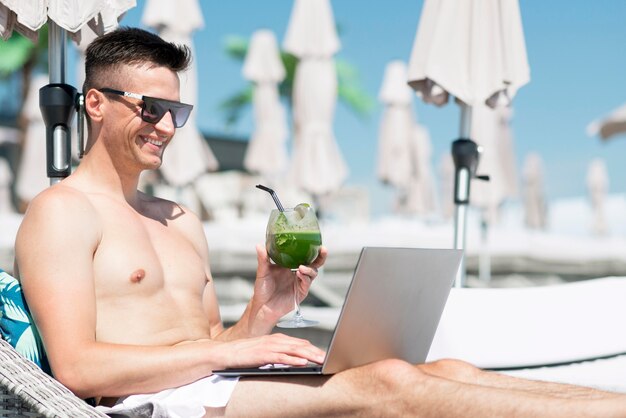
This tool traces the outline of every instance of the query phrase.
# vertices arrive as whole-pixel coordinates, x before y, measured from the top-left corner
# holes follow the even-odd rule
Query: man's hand
[[[247,325],[252,335],[259,335],[269,333],[279,319],[286,314],[294,309],[294,280],[297,280],[297,296],[299,301],[303,300],[308,293],[311,283],[317,276],[318,270],[325,262],[327,255],[327,249],[322,246],[318,257],[308,266],[300,266],[294,275],[291,270],[271,263],[265,247],[261,245],[256,245],[258,266],[253,298],[250,305],[252,317],[248,318],[252,322]]]
[[[295,366],[305,366],[309,361],[319,364],[323,363],[325,355],[324,351],[313,345],[309,341],[281,334],[272,334],[258,337],[237,340],[221,343],[221,347],[216,347],[212,358],[221,360],[221,367],[225,368],[262,366],[266,364],[283,364]],[[223,346],[224,350],[220,350]]]

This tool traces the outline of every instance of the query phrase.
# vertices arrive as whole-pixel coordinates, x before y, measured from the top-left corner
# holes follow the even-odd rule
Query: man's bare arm
[[[25,295],[42,336],[55,377],[81,397],[102,396],[118,396],[127,394],[152,392],[188,383],[208,375],[216,368],[246,366],[260,362],[279,362],[307,356],[299,352],[307,348],[294,346],[293,342],[278,338],[227,343],[208,340],[195,341],[173,346],[138,346],[103,343],[96,340],[96,304],[93,272],[93,256],[100,238],[98,215],[89,202],[78,193],[67,187],[59,186],[48,190],[32,202],[19,231],[16,244],[16,253]]]
[[[293,310],[294,296],[294,276],[290,270],[271,263],[266,250],[261,244],[256,247],[258,265],[253,295],[239,321],[232,327],[224,330],[217,308],[217,301],[213,287],[209,283],[204,296],[205,308],[211,319],[211,337],[222,341],[227,341],[240,338],[247,338],[269,334],[281,317]],[[299,266],[296,275],[299,284],[298,289],[299,301],[307,295],[312,282],[317,276],[318,270],[325,262],[327,255],[326,247],[321,247],[319,256],[308,266]],[[317,359],[311,361],[323,362],[320,351]]]
[[[209,321],[211,332],[211,338],[216,341],[231,342],[251,339],[256,342],[258,337],[262,337],[268,335],[284,312],[273,312],[261,303],[256,302],[254,297],[248,304],[242,316],[238,322],[229,328],[224,328],[219,309],[219,304],[213,283],[210,267],[208,244],[200,220],[194,216],[190,216],[182,227],[186,236],[190,239],[205,264],[205,272],[207,280],[203,295],[203,305]],[[305,364],[310,361],[319,363],[323,362],[325,353],[317,347],[305,340],[280,335],[276,335],[271,338],[277,338],[293,344],[299,348],[298,353],[292,353],[288,356],[283,356],[283,361],[267,361],[263,360],[257,363],[253,361],[250,365],[257,365],[271,363],[278,363],[298,365]],[[269,261],[266,254],[259,254],[259,270],[265,275],[269,266]],[[293,278],[289,272],[287,285],[289,289],[293,288]],[[317,261],[320,265],[324,263],[326,256],[326,248],[324,253]],[[301,267],[301,270],[310,274],[312,269],[307,267]],[[272,347],[259,347],[260,353]],[[250,353],[255,359],[259,359],[258,353]],[[289,304],[293,303],[292,293],[289,297]],[[239,352],[239,361],[244,361]],[[306,291],[311,283],[308,279]],[[259,278],[254,286],[258,288]],[[238,344],[246,344],[245,341],[239,341]],[[261,339],[270,343],[271,339]]]

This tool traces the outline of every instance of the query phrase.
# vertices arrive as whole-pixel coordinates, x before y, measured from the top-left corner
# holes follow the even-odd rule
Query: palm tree
[[[358,84],[358,72],[354,66],[338,57],[335,61],[338,79],[338,99],[359,117],[369,117],[374,106],[374,99]],[[225,113],[225,123],[227,128],[236,124],[242,113],[252,102],[253,89],[251,82],[246,87],[230,96],[220,104],[220,109]],[[292,106],[292,91],[295,74],[298,63],[298,57],[280,50],[281,59],[284,66],[286,75],[284,80],[279,85],[279,94],[288,104],[290,110]],[[225,51],[229,57],[242,62],[245,58],[249,44],[248,40],[240,36],[228,36],[225,40]]]

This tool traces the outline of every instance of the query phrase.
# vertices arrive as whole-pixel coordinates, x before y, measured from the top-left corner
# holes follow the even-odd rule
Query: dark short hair
[[[148,64],[157,67],[165,67],[175,72],[187,70],[191,60],[191,52],[187,46],[171,43],[164,40],[157,35],[142,29],[136,28],[121,27],[97,38],[87,47],[85,62],[85,81],[82,92],[86,93],[90,88],[117,87],[121,86],[110,86],[111,82],[119,73],[118,68],[122,65],[137,65]]]

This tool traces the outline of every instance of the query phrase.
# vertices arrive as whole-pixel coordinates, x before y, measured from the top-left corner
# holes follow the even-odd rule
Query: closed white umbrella
[[[254,129],[247,148],[244,160],[244,165],[247,170],[261,175],[270,180],[281,174],[286,170],[288,159],[286,144],[288,130],[285,110],[280,101],[278,85],[285,77],[285,70],[282,63],[275,36],[270,30],[259,30],[253,34],[243,67],[243,76],[254,83],[253,101],[254,113]]]
[[[27,204],[39,193],[45,189],[49,183],[46,173],[46,150],[41,139],[46,137],[46,127],[43,120],[39,106],[39,89],[48,83],[48,76],[43,74],[37,76],[32,79],[30,88],[23,107],[23,116],[27,122],[25,135],[21,151],[20,162],[16,177],[16,194],[22,203]]]
[[[413,131],[415,124],[412,106],[413,92],[406,82],[407,78],[407,67],[403,61],[397,60],[388,63],[385,68],[383,79],[379,93],[379,100],[384,107],[380,123],[377,167],[377,171],[379,179],[395,188],[397,195],[394,210],[400,213],[412,213],[410,198],[410,191],[414,177],[414,165],[412,149],[413,143]]]
[[[473,106],[472,117],[471,136],[483,149],[480,157],[479,170],[480,174],[490,175],[490,179],[488,182],[477,180],[472,181],[473,192],[470,200],[471,204],[479,207],[486,212],[486,219],[489,224],[497,223],[499,207],[505,199],[515,197],[517,193],[517,177],[513,147],[513,139],[510,124],[511,109],[507,107],[493,109],[483,104]]]
[[[533,152],[527,155],[525,159],[522,172],[523,190],[524,222],[527,228],[542,230],[546,228],[547,220],[547,208],[544,189],[544,172],[542,159],[539,154]]]
[[[456,206],[454,247],[465,248],[465,228],[470,180],[475,174],[479,152],[477,144],[470,140],[471,128],[471,110],[473,106],[486,104],[492,106],[509,103],[518,89],[529,81],[529,73],[520,14],[517,0],[425,0],[411,56],[409,68],[409,83],[427,103],[442,105],[446,103],[449,95],[455,96],[461,104],[460,140],[455,141],[453,148],[455,159],[455,200]],[[454,285],[463,286],[465,272],[464,262]]]
[[[407,71],[406,64],[401,61],[393,61],[388,63],[385,69],[383,80],[379,94],[379,100],[384,106],[379,133],[378,164],[377,169],[379,179],[399,189],[402,194],[406,193],[410,183],[413,170],[411,148],[413,130],[415,123],[412,106],[412,91],[406,83],[407,77]]]
[[[424,101],[441,105],[446,103],[448,94],[471,106],[481,103],[496,104],[500,102],[510,102],[519,88],[530,80],[518,0],[468,0],[461,2],[454,0],[425,0],[411,57],[409,76],[411,86],[420,93]]]
[[[290,18],[283,45],[286,50],[298,57],[330,57],[340,50],[340,42],[337,34],[331,5],[329,0],[296,0]]]
[[[0,5],[0,34],[4,39],[8,39],[14,30],[35,42],[38,37],[38,30],[45,24],[50,21],[67,31],[76,39],[80,39],[80,30],[88,23],[99,34],[103,34],[117,27],[118,19],[128,10],[136,6],[136,0],[8,0],[1,0]]]
[[[432,149],[429,132],[426,128],[416,123],[412,131],[410,153],[412,157],[412,163],[413,167],[410,184],[407,193],[407,211],[421,216],[428,216],[434,213],[436,206],[436,189],[432,166]]]
[[[593,136],[599,135],[603,140],[607,140],[617,135],[626,133],[626,104],[616,109],[607,116],[603,118],[594,121],[587,126],[587,131],[588,135]]]
[[[333,121],[337,95],[337,76],[333,56],[339,49],[340,44],[336,32],[331,6],[329,0],[296,0],[292,12],[284,42],[284,49],[299,58],[293,89],[294,142],[292,159],[290,169],[290,177],[299,188],[314,195],[322,195],[336,190],[340,187],[347,176],[348,170],[335,139],[333,129]]]
[[[594,235],[606,235],[608,231],[607,229],[606,210],[606,197],[608,193],[609,181],[608,172],[604,160],[596,157],[589,165],[587,175],[587,187],[593,214],[593,218],[591,228]]]
[[[215,171],[218,167],[218,162],[198,129],[196,120],[198,113],[198,94],[197,69],[193,60],[191,67],[185,72],[180,74],[180,91],[181,101],[196,106],[184,127],[177,129],[175,136],[168,146],[163,158],[163,163],[160,170],[167,182],[171,185],[178,187],[187,186],[203,174],[209,171]],[[201,10],[197,0],[180,0],[175,2],[168,0],[147,0],[142,17],[142,23],[157,30],[162,38],[168,41],[185,45],[191,49],[193,57],[195,55],[192,37],[194,31],[203,27],[204,23]]]

